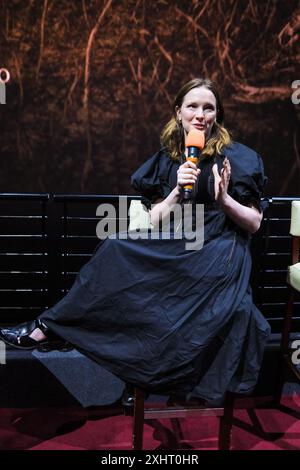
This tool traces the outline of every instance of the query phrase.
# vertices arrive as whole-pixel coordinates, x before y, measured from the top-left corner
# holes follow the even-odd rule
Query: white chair
[[[130,230],[149,229],[150,227],[150,216],[149,212],[140,200],[132,200],[130,204],[129,213],[129,232]]]
[[[289,295],[284,317],[281,344],[281,351],[283,363],[283,372],[285,372],[286,365],[291,370],[298,380],[300,380],[300,369],[294,364],[292,359],[293,353],[290,336],[293,318],[293,311],[295,296],[300,293],[300,261],[299,257],[300,247],[300,201],[292,201],[291,212],[291,218],[290,233],[292,236],[292,265],[288,266],[287,282],[289,286]]]

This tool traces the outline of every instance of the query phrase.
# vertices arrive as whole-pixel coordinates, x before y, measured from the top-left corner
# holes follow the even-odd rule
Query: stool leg
[[[286,371],[286,364],[283,356],[281,355],[280,354],[279,365],[279,369],[278,374],[277,381],[275,385],[275,388],[273,396],[274,398],[274,406],[278,406],[280,405],[285,381]]]
[[[281,342],[281,351],[283,355],[284,355],[288,354],[289,350],[289,340],[292,321],[293,308],[294,298],[294,291],[290,287],[290,292],[288,300],[284,318],[282,335]]]
[[[235,396],[232,392],[227,392],[226,394],[224,406],[224,414],[220,417],[219,431],[218,446],[219,450],[230,450],[231,444],[231,438],[233,421],[233,417],[234,401]]]
[[[140,388],[135,388],[134,395],[135,398],[134,403],[133,429],[132,442],[132,448],[135,450],[142,450],[143,446],[143,439],[144,417],[144,406],[145,394]]]
[[[177,418],[173,418],[171,419],[171,423],[174,433],[174,434],[179,441],[181,441],[183,438],[184,437],[183,434],[180,422],[181,421]]]
[[[293,307],[294,299],[294,293],[293,289],[289,286],[289,295],[284,315],[282,331],[281,339],[280,356],[279,372],[278,377],[278,382],[276,385],[276,389],[274,394],[274,398],[275,404],[279,405],[281,401],[282,393],[286,375],[287,364],[286,363],[286,358],[289,354],[289,350],[290,332],[292,324]]]

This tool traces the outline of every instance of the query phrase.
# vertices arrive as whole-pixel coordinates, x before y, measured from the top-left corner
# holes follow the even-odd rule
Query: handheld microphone
[[[205,135],[203,131],[193,128],[192,128],[188,134],[186,140],[186,146],[188,150],[188,154],[186,158],[187,161],[191,161],[197,165],[200,155],[201,151],[205,144]],[[193,188],[194,184],[188,184],[183,187],[183,200],[189,200],[192,198]]]

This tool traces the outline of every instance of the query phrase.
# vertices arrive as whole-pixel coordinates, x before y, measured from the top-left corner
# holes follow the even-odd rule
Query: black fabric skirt
[[[242,393],[249,393],[256,383],[266,341],[270,332],[269,325],[253,303],[249,282],[251,263],[248,239],[237,231],[218,223],[219,217],[211,217],[206,232],[204,247],[197,250],[187,250],[185,239],[136,239],[108,238],[100,243],[97,250],[88,263],[80,271],[72,288],[64,298],[40,316],[52,330],[126,382],[162,393],[182,392],[210,400],[220,400],[227,390]]]

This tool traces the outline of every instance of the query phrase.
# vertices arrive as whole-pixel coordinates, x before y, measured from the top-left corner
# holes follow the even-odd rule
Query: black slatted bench
[[[95,214],[100,203],[112,203],[116,209],[116,230],[128,223],[127,214],[119,213],[118,196],[99,195],[16,194],[10,193],[0,193],[0,325],[10,325],[33,319],[40,313],[59,300],[70,288],[80,267],[89,259],[99,242],[96,233],[96,226],[100,219]],[[85,406],[110,404],[121,396],[124,383],[75,350],[67,352],[52,351],[46,354],[36,351],[6,350],[7,367],[0,367],[0,378],[5,387],[1,387],[0,405],[5,406],[9,403],[15,406],[18,399],[21,405],[35,403],[77,403]],[[256,393],[268,393],[275,383],[278,364],[280,335],[285,304],[287,299],[286,273],[290,260],[290,242],[289,229],[291,200],[296,198],[275,198],[268,198],[269,207],[264,213],[262,226],[252,239],[253,268],[251,281],[255,303],[269,322],[272,329],[272,336],[266,352],[264,364]],[[295,306],[293,332],[300,331],[300,302],[298,298]],[[37,376],[41,378],[33,382],[36,395],[28,392],[25,378]],[[128,196],[128,207],[131,200],[140,197]]]

